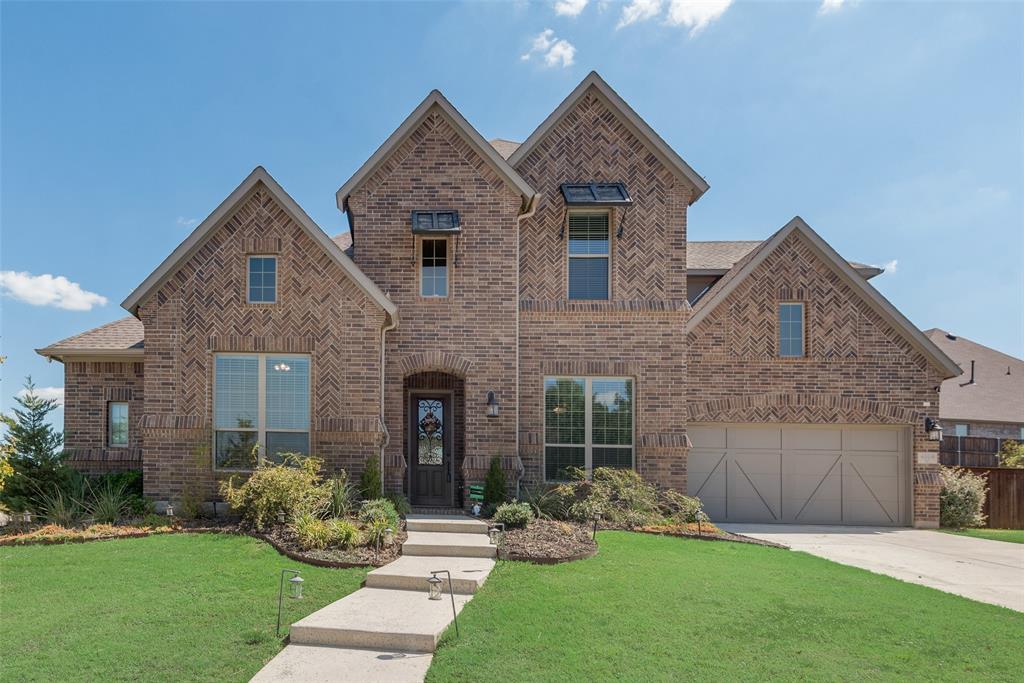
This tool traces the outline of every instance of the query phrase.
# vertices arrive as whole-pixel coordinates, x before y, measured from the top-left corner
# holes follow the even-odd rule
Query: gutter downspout
[[[520,412],[519,390],[520,372],[520,345],[519,341],[520,329],[519,288],[520,242],[519,230],[521,229],[521,222],[535,215],[541,196],[540,194],[534,194],[530,199],[523,213],[519,214],[516,219],[517,226],[516,245],[516,273],[517,277],[516,288],[516,342],[515,383],[516,417],[514,432],[515,455],[519,458],[519,434]],[[516,498],[521,500],[521,476],[516,479]]]
[[[398,324],[397,316],[389,316],[389,322],[381,328],[380,359],[380,385],[379,408],[379,423],[384,436],[379,452],[379,463],[381,475],[381,496],[385,495],[386,479],[384,457],[385,450],[390,442],[390,434],[385,423],[385,355],[386,333],[397,328]]]

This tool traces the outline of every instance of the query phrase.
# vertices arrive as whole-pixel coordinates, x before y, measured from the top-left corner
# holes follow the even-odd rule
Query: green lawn
[[[286,624],[359,588],[365,569],[334,570],[301,565],[280,555],[266,544],[251,538],[230,535],[186,534],[58,546],[0,547],[0,681],[246,681],[283,646],[274,635],[280,568],[302,568],[306,599],[286,602]]]
[[[428,682],[499,680],[531,681],[828,680],[1017,680],[1024,669],[1024,615],[800,553],[748,545],[699,541],[606,531],[599,535],[600,553],[593,559],[553,567],[500,562],[481,591],[460,615],[461,639],[449,628],[427,677]]]
[[[1002,541],[1014,543],[1024,543],[1024,530],[1010,529],[996,529],[981,528],[977,529],[964,529],[960,530],[948,529],[942,529],[941,531],[947,533],[991,540]]]

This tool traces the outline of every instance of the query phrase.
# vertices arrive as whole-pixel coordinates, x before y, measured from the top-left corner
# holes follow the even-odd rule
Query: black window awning
[[[632,200],[624,184],[618,181],[617,183],[565,183],[561,185],[561,190],[567,206],[627,206],[632,204]]]
[[[461,231],[458,211],[448,210],[441,211],[413,211],[411,217],[411,231],[416,234],[446,234],[457,233]]]

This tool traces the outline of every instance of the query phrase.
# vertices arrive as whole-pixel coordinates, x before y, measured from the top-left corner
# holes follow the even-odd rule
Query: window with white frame
[[[110,402],[108,405],[108,445],[112,447],[124,447],[128,445],[128,403],[124,402]]]
[[[214,401],[214,462],[217,469],[252,470],[262,458],[280,463],[285,453],[309,454],[310,394],[310,361],[308,356],[281,354],[218,354],[215,358]]]
[[[804,336],[804,303],[780,303],[779,308],[779,356],[784,357],[801,357],[805,355]]]
[[[262,256],[254,255],[248,257],[248,303],[277,303],[277,258],[273,256]]]
[[[421,261],[420,294],[424,297],[448,297],[448,270],[447,239],[439,239],[423,238],[421,246]]]
[[[955,436],[960,437],[964,437],[968,436],[968,424],[955,424]]]
[[[571,212],[568,217],[568,230],[569,234],[568,253],[569,262],[568,299],[595,300],[610,299],[610,247],[609,216],[608,212],[596,213]]]
[[[546,377],[544,381],[545,451],[545,479],[549,481],[563,481],[569,478],[568,468],[580,468],[589,475],[597,467],[634,468],[633,435],[633,381],[627,378]]]

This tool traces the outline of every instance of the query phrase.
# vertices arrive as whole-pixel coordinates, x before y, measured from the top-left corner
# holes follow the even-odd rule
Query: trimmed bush
[[[359,491],[363,500],[371,500],[379,498],[383,489],[381,469],[380,468],[379,455],[373,454],[367,458],[365,466],[360,478]]]
[[[986,521],[982,511],[987,492],[987,483],[986,478],[963,469],[942,467],[940,473],[942,485],[940,496],[940,524],[944,527],[958,528],[983,526]]]
[[[1024,442],[1011,439],[1007,439],[1002,442],[999,454],[1001,466],[1011,468],[1024,468]]]
[[[676,524],[684,524],[693,523],[707,519],[703,512],[702,504],[699,499],[682,494],[674,490],[665,490],[660,494],[662,512],[669,521]]]
[[[526,527],[534,517],[532,507],[527,503],[514,501],[500,504],[495,511],[493,518],[494,521],[504,524],[506,528],[519,528]]]
[[[484,507],[500,505],[508,500],[507,491],[507,482],[505,473],[501,466],[501,458],[495,455],[491,460],[489,468],[485,478],[484,491]]]
[[[390,492],[385,495],[385,499],[390,500],[399,516],[406,516],[411,513],[411,506],[407,498],[402,493]]]
[[[306,458],[291,453],[285,457],[285,464],[262,463],[241,486],[235,487],[235,476],[221,483],[221,495],[241,516],[244,521],[259,531],[276,520],[278,514],[283,512],[290,517],[300,516],[307,513],[315,516],[328,508],[330,492],[320,479],[321,460],[312,457]]]
[[[394,505],[390,500],[382,498],[375,499],[364,501],[360,509],[359,516],[359,521],[365,525],[369,526],[379,521],[384,523],[385,527],[397,532],[399,527],[399,517]]]

